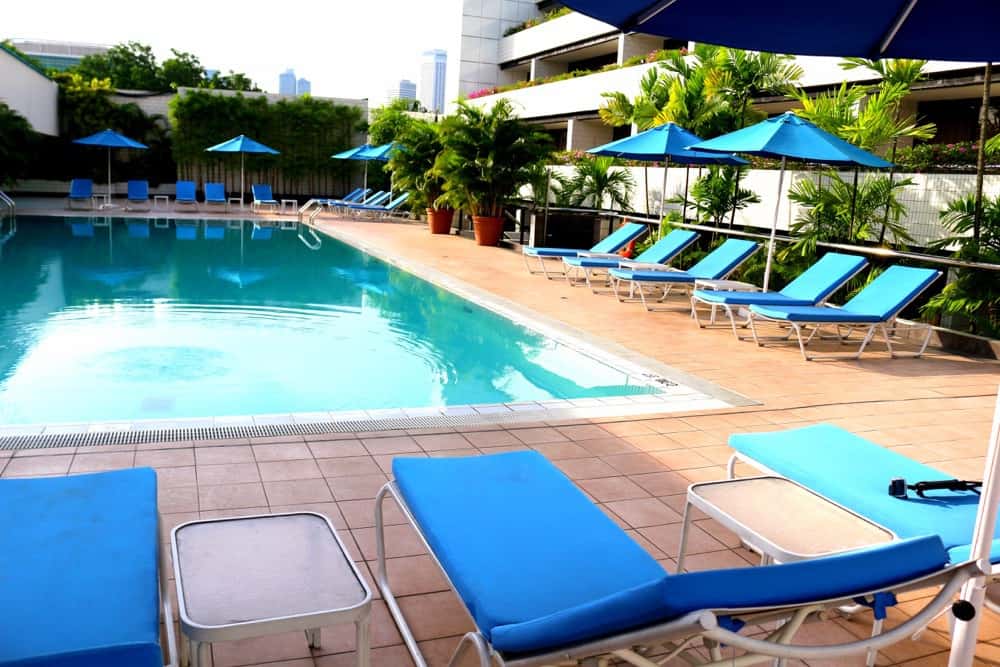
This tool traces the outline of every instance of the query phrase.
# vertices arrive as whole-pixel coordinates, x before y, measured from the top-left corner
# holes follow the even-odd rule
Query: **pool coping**
[[[480,427],[586,419],[637,417],[756,406],[761,403],[602,338],[595,336],[422,264],[388,254],[343,231],[323,226],[306,226],[495,313],[593,359],[659,389],[656,393],[594,398],[432,407],[337,411],[319,411],[254,415],[13,425],[0,426],[0,450],[202,440],[313,435],[432,428]]]

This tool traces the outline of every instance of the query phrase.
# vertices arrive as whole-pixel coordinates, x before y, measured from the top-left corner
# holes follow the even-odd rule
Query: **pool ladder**
[[[0,191],[0,222],[7,217],[14,218],[16,214],[16,206],[14,200],[1,190]]]

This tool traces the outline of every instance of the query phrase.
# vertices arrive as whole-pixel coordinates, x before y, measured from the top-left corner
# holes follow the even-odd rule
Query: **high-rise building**
[[[415,83],[408,80],[404,79],[399,81],[398,85],[389,89],[386,95],[388,103],[398,99],[416,100],[417,87]]]
[[[85,43],[30,39],[12,39],[11,44],[26,55],[30,56],[41,63],[43,67],[63,71],[76,66],[86,56],[106,53],[110,47],[106,46]]]
[[[295,73],[293,69],[287,69],[286,71],[279,75],[279,94],[292,96],[296,95],[297,89],[297,81]]]
[[[430,112],[440,113],[444,111],[445,95],[447,51],[439,49],[424,51],[421,69],[420,96],[421,104]]]
[[[298,78],[296,85],[296,94],[300,96],[307,94],[311,94],[311,83],[308,79],[302,78]]]

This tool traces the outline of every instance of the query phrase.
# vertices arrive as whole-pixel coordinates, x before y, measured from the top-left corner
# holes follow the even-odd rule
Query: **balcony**
[[[530,58],[542,53],[559,49],[571,45],[586,43],[607,36],[617,35],[617,29],[610,25],[577,13],[573,13],[550,20],[501,39],[499,44],[498,63],[513,63]]]

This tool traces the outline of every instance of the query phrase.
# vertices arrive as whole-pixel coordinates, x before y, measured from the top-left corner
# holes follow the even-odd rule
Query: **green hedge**
[[[269,182],[277,192],[328,194],[345,186],[356,164],[349,161],[331,160],[330,155],[348,148],[360,139],[356,133],[363,116],[359,108],[305,96],[271,103],[264,96],[223,95],[189,90],[170,101],[173,154],[180,175],[187,178],[221,180],[222,176],[239,179],[239,156],[205,152],[206,148],[242,133],[281,152],[276,156],[247,156],[248,182],[253,175]]]

